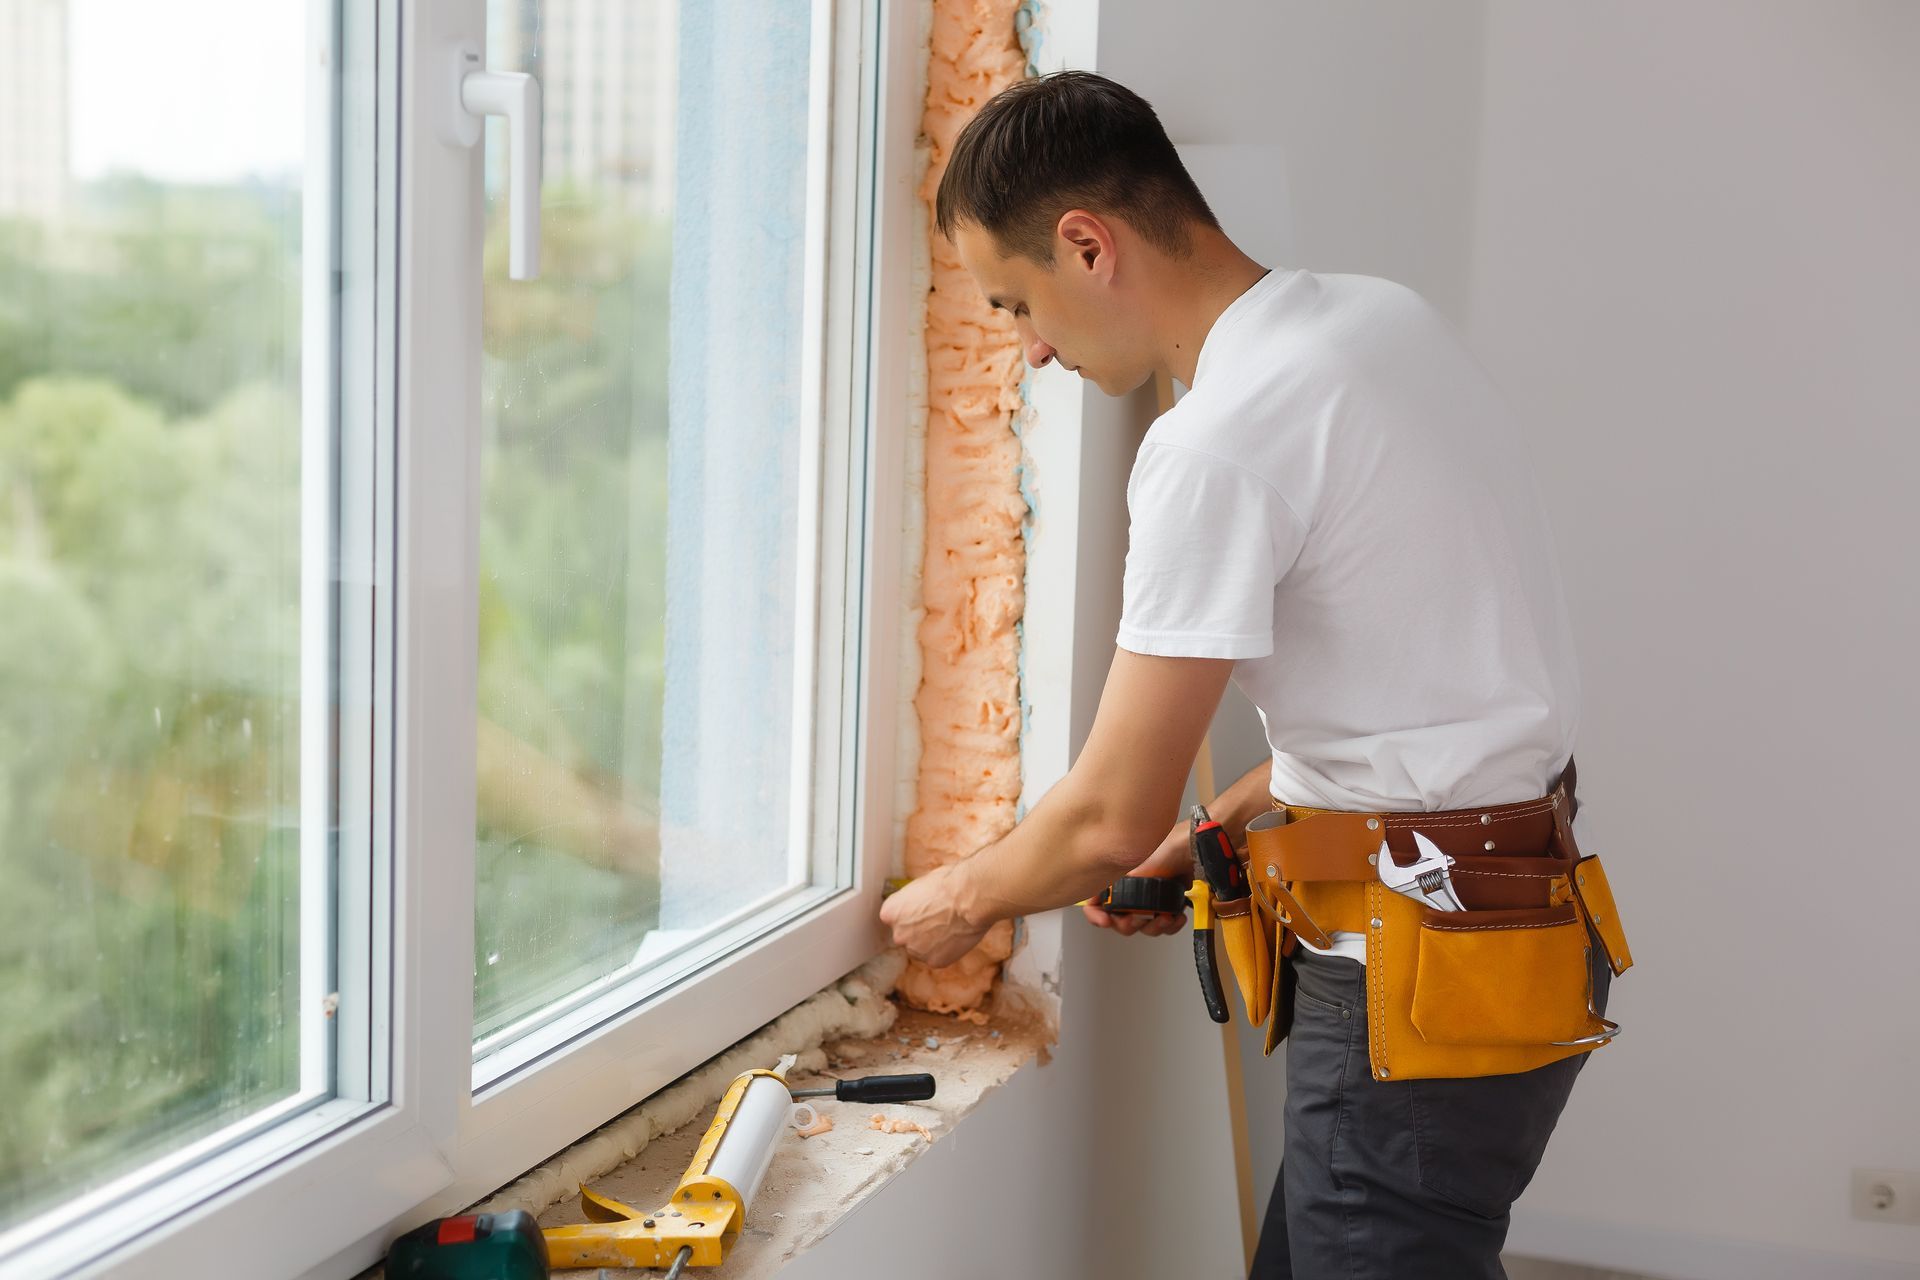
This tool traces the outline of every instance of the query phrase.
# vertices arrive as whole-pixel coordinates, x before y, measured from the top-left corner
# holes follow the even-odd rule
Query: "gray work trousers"
[[[1513,1204],[1533,1176],[1587,1053],[1527,1072],[1482,1078],[1383,1082],[1372,1078],[1368,1056],[1364,967],[1351,959],[1313,955],[1302,947],[1289,962],[1292,1014],[1285,1052],[1287,1097],[1282,1168],[1268,1206],[1251,1275],[1254,1280],[1505,1280],[1500,1258]],[[1595,944],[1594,1006],[1603,1013],[1611,974]]]

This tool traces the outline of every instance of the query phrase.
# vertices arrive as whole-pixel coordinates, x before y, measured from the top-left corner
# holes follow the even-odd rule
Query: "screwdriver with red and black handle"
[[[1210,1018],[1217,1023],[1226,1023],[1230,1017],[1220,976],[1210,904],[1240,901],[1250,897],[1251,889],[1246,872],[1224,828],[1210,816],[1204,805],[1195,804],[1190,813],[1190,849],[1198,876],[1189,895],[1195,906],[1193,930],[1196,967]]]

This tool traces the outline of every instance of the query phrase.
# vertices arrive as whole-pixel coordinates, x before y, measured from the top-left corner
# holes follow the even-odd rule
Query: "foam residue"
[[[928,1071],[940,1082],[937,1096],[918,1103],[892,1104],[879,1112],[857,1104],[822,1103],[821,1116],[835,1119],[834,1127],[803,1141],[794,1135],[778,1139],[763,1183],[718,1275],[729,1280],[759,1280],[783,1274],[794,1256],[820,1242],[864,1202],[956,1130],[960,1121],[1028,1062],[1043,1058],[1050,1031],[1035,1019],[996,1011],[994,1028],[986,1034],[971,1034],[955,1018],[904,1008],[890,1031],[877,1037],[828,1041],[824,1066],[809,1072],[804,1062],[795,1070],[798,1087],[818,1087],[879,1072]],[[694,1156],[712,1108],[692,1123],[653,1142],[643,1155],[597,1180],[594,1189],[612,1199],[641,1208],[665,1203]],[[584,1214],[572,1196],[540,1215],[543,1228],[578,1223]],[[911,1256],[876,1261],[868,1270],[885,1276],[916,1276]],[[555,1280],[601,1280],[658,1273],[584,1270],[555,1272]],[[930,1035],[938,1035],[938,1050],[923,1047]]]
[[[1024,607],[1026,503],[1020,492],[1021,449],[1011,419],[1020,406],[1021,353],[1013,323],[988,308],[950,243],[931,235],[931,267],[925,326],[928,412],[925,439],[925,545],[921,579],[920,684],[915,700],[920,754],[914,811],[905,826],[905,872],[914,877],[964,857],[1004,835],[1015,823],[1020,792],[1020,620]],[[930,206],[958,132],[989,97],[1026,74],[1027,58],[1015,26],[1021,0],[939,0],[934,5],[922,131],[930,151],[921,196]],[[916,1006],[937,1011],[972,1009],[982,1001],[1012,947],[1012,922],[1001,922],[967,957],[938,971],[912,963],[898,985],[901,996]]]
[[[523,1208],[536,1216],[549,1206],[574,1195],[581,1184],[596,1179],[637,1155],[656,1137],[677,1131],[715,1103],[739,1074],[791,1053],[800,1071],[818,1072],[827,1062],[820,1045],[840,1038],[878,1035],[892,1025],[898,1012],[887,996],[903,969],[898,953],[890,950],[788,1012],[783,1016],[506,1187],[470,1211],[484,1214]]]

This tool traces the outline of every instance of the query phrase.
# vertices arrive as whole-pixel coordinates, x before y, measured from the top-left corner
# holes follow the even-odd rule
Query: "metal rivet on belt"
[[[1485,842],[1484,847],[1486,850],[1491,851],[1495,849],[1496,845],[1494,841],[1489,840]]]
[[[1369,818],[1367,822],[1367,828],[1370,830],[1377,830],[1380,824],[1378,819]]]
[[[1389,1078],[1390,1072],[1384,1068],[1378,1070],[1378,1076],[1383,1079]]]
[[[1270,878],[1278,880],[1277,867],[1272,864],[1268,864],[1266,868],[1266,875]]]
[[[1382,919],[1378,917],[1374,917],[1371,921],[1371,927],[1377,929],[1383,927],[1383,923]]]
[[[1369,854],[1367,858],[1368,864],[1377,866],[1378,856],[1377,854]]]
[[[1483,825],[1490,825],[1492,821],[1491,815],[1482,813],[1480,820]]]

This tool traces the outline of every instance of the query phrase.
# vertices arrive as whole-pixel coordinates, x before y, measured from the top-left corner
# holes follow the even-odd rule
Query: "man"
[[[1164,372],[1190,389],[1146,434],[1127,487],[1131,526],[1117,651],[1089,739],[1069,774],[1002,840],[893,894],[882,910],[897,942],[930,965],[950,964],[999,920],[1087,900],[1119,874],[1189,875],[1184,827],[1168,830],[1197,750],[1230,677],[1260,709],[1272,756],[1223,792],[1212,811],[1235,837],[1276,803],[1367,813],[1451,811],[1543,797],[1570,762],[1579,686],[1545,519],[1507,408],[1448,324],[1413,292],[1382,280],[1263,268],[1226,237],[1145,100],[1103,77],[1069,71],[1024,82],[993,98],[959,137],[937,198],[937,221],[994,307],[1011,313],[1032,367],[1056,361],[1117,396]],[[1349,931],[1291,959],[1284,1164],[1263,1227],[1255,1276],[1498,1276],[1509,1207],[1533,1174],[1584,1055],[1523,1072],[1466,1079],[1380,1080],[1368,1074],[1366,936]],[[1173,932],[1182,920],[1117,918],[1089,905],[1088,920],[1124,934]],[[1604,1009],[1604,972],[1592,997]]]

